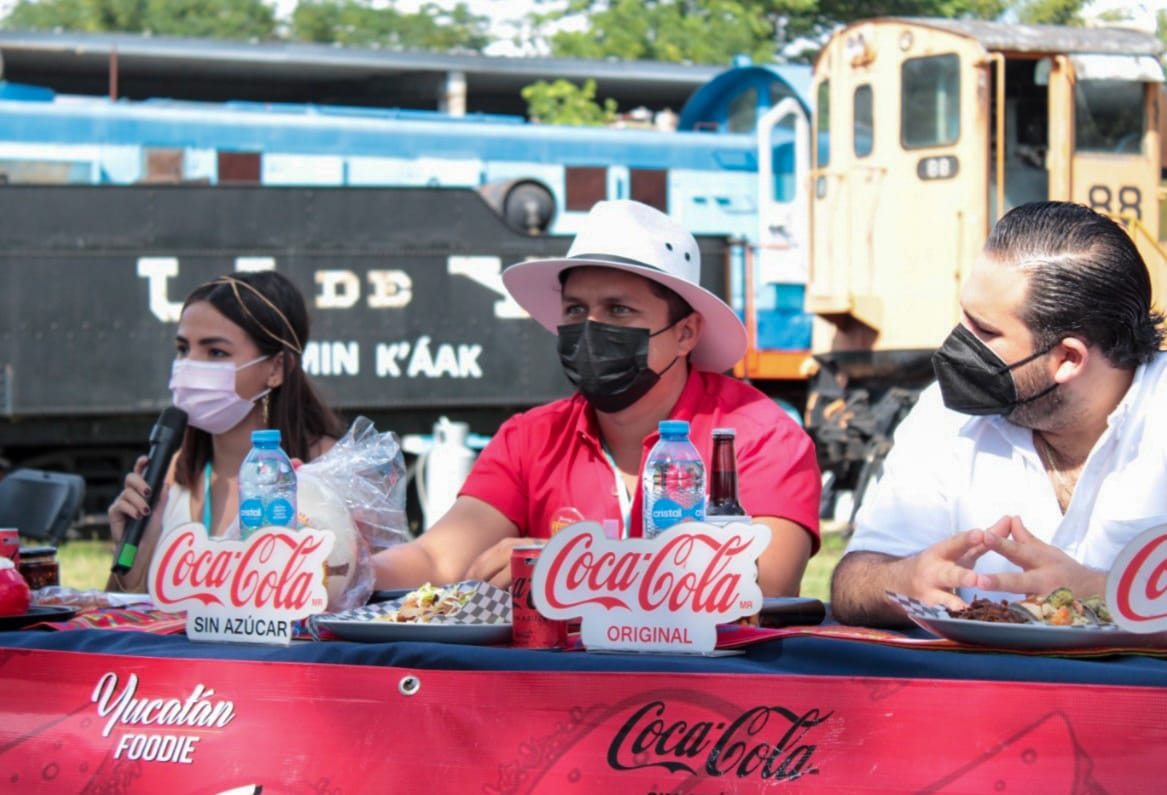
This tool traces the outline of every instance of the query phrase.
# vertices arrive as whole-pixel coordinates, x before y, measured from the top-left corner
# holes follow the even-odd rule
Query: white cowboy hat
[[[700,286],[700,254],[695,238],[672,218],[647,205],[629,200],[600,201],[593,206],[565,257],[515,263],[504,270],[502,276],[505,286],[517,302],[541,325],[554,333],[562,322],[560,272],[573,267],[594,266],[627,271],[668,287],[682,297],[704,320],[698,343],[689,356],[696,369],[719,372],[729,369],[744,356],[747,345],[746,329],[735,311],[714,294]]]

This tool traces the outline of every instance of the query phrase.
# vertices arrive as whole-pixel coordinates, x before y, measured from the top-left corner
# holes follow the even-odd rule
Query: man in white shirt
[[[1163,315],[1151,309],[1151,283],[1146,266],[1128,235],[1115,223],[1080,205],[1051,202],[1024,205],[1008,213],[995,227],[961,291],[962,320],[932,359],[938,378],[899,427],[880,482],[857,514],[855,532],[832,581],[832,612],[843,623],[874,625],[907,624],[903,611],[884,596],[888,590],[929,602],[959,609],[975,596],[1046,593],[1067,586],[1080,596],[1104,594],[1107,571],[1124,545],[1145,529],[1167,521],[1167,354],[1161,353]]]

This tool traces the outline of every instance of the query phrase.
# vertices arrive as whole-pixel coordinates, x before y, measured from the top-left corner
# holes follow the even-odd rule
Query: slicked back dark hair
[[[283,354],[283,383],[269,394],[269,427],[280,429],[282,446],[289,456],[309,462],[311,447],[324,436],[338,438],[344,431],[344,423],[321,399],[302,368],[302,353],[309,336],[309,317],[303,295],[290,280],[275,271],[236,272],[211,281],[195,289],[184,302],[183,309],[195,302],[206,301],[232,322],[241,327],[264,356]],[[175,473],[179,485],[190,487],[212,454],[211,435],[188,425]]]
[[[1151,282],[1148,269],[1129,235],[1117,223],[1082,205],[1064,202],[1036,202],[1018,206],[1003,217],[992,230],[984,250],[997,261],[1019,267],[1029,275],[1028,294],[1022,319],[1035,336],[1035,350],[1048,349],[1067,336],[1076,336],[1095,346],[1115,367],[1132,368],[1149,361],[1163,345],[1163,314],[1151,308]]]

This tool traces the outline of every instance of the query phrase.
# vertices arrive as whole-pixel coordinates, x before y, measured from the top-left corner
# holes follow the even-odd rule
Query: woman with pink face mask
[[[216,537],[237,535],[238,471],[251,446],[251,431],[264,428],[280,429],[282,445],[290,456],[307,462],[328,450],[345,429],[340,420],[321,400],[302,369],[302,353],[310,329],[304,297],[286,277],[271,271],[224,275],[197,288],[184,302],[176,336],[176,352],[169,385],[175,405],[188,414],[188,428],[152,512],[147,504],[147,484],[142,475],[147,459],[143,455],[125,479],[125,487],[107,511],[113,539],[118,542],[129,519],[153,513],[132,569],[127,574],[110,577],[109,590],[143,591],[149,563],[160,536],[182,524],[198,520]]]

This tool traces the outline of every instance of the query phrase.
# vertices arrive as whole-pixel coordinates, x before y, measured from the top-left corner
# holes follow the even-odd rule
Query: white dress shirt
[[[1167,522],[1167,353],[1159,353],[1149,365],[1139,366],[1127,394],[1108,418],[1108,426],[1088,456],[1065,515],[1061,511],[1052,484],[1034,446],[1032,432],[999,416],[973,417],[946,409],[936,383],[927,388],[895,433],[893,447],[886,460],[883,475],[860,507],[847,551],[867,550],[906,557],[958,532],[990,526],[1005,515],[1017,515],[1034,536],[1060,548],[1077,561],[1096,570],[1108,570],[1123,547],[1143,530]],[[996,553],[987,553],[975,564],[980,573],[1018,571],[1017,567]],[[1010,595],[961,590],[957,593],[967,601],[978,595],[999,599]]]

